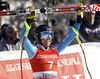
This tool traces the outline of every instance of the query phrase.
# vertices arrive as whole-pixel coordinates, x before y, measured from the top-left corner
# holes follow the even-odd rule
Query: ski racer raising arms
[[[47,25],[40,25],[35,29],[34,34],[34,36],[37,41],[37,45],[32,45],[29,39],[28,40],[28,35],[26,35],[26,38],[24,44],[23,44],[26,51],[28,55],[30,63],[32,68],[33,74],[33,78],[36,79],[58,79],[57,76],[57,61],[59,57],[59,55],[71,42],[74,38],[76,34],[72,29],[69,32],[66,37],[62,40],[60,44],[56,46],[53,46],[51,45],[53,37],[53,32],[49,26]],[[24,21],[25,24],[22,30],[20,35],[20,39],[21,43],[23,42],[26,31],[29,31],[30,30],[32,21],[34,21],[34,19],[36,15],[37,14],[33,13],[30,16],[29,14],[26,21]],[[77,14],[77,18],[78,18],[76,23],[74,24],[73,28],[78,32],[79,29],[81,24],[81,21],[83,17],[83,14],[80,9],[79,11],[78,9]],[[31,9],[34,9],[34,6],[30,6],[27,8]],[[81,5],[82,5],[82,3],[78,4]]]

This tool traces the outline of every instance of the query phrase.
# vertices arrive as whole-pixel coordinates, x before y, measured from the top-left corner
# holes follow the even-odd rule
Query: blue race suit
[[[40,65],[37,65],[35,67],[32,67],[32,68],[36,68],[31,70],[33,70],[33,76],[34,78],[38,78],[38,79],[45,79],[46,76],[46,79],[50,78],[49,79],[57,79],[57,72],[56,69],[53,68],[53,69],[50,70],[51,69],[47,70],[44,67],[47,67],[48,64],[47,63],[44,63],[44,62],[47,62],[47,58],[50,62],[49,63],[53,63],[51,62],[53,60],[55,63],[54,66],[57,68],[57,62],[55,61],[57,58],[59,53],[60,54],[68,46],[75,37],[76,36],[76,33],[71,29],[67,35],[59,44],[54,46],[54,47],[51,48],[50,46],[48,49],[45,49],[43,45],[37,45],[36,47],[35,45],[32,45],[32,43],[30,42],[30,40],[29,40],[27,35],[24,43],[24,47],[27,53],[30,61],[31,66],[34,66],[35,64],[38,64],[39,63]],[[21,34],[20,34],[20,41],[21,41],[21,44],[23,42],[23,39],[24,39],[24,34],[25,34],[26,26],[24,25],[24,26],[21,32]],[[78,32],[79,29],[81,24],[79,23],[75,23],[74,26],[73,26],[75,30]],[[36,69],[37,66],[42,66],[40,67],[41,69],[38,69],[38,70]],[[36,61],[31,61],[31,60],[35,60],[36,59]],[[54,60],[54,57],[55,57],[55,60]],[[46,58],[46,59],[43,59],[43,58]],[[43,60],[43,62],[40,61]],[[45,78],[44,75],[46,75]],[[36,56],[38,56],[37,58]],[[48,57],[50,57],[49,59]],[[36,61],[38,61],[38,63]],[[42,63],[41,65],[40,63]],[[48,74],[47,76],[46,74]],[[43,55],[46,54],[46,55]],[[44,66],[43,63],[44,63]],[[48,51],[46,52],[46,51]],[[54,54],[54,53],[56,53]],[[52,59],[50,60],[50,59]],[[35,70],[35,72],[34,71]],[[40,52],[41,51],[41,52]],[[52,53],[53,52],[53,53]],[[42,54],[41,53],[42,53]],[[48,53],[48,54],[47,54]],[[57,54],[58,53],[58,54]],[[40,54],[41,54],[41,55]],[[33,65],[34,64],[34,65]],[[39,68],[39,67],[38,67]],[[43,67],[43,68],[42,67]],[[38,72],[37,71],[38,71]],[[48,76],[49,75],[49,76]],[[39,78],[40,77],[40,78]]]

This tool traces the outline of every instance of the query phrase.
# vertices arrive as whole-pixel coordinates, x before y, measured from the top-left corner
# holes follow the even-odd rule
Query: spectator
[[[34,30],[38,25],[38,23],[36,22],[32,22],[30,32],[29,30],[29,34],[28,37],[30,41],[32,44],[36,44],[36,41],[34,37]]]
[[[11,51],[20,50],[21,49],[21,45],[20,40],[18,34],[18,29],[13,25],[3,24],[5,25],[2,25],[1,29],[2,39],[1,37],[0,47],[0,51]]]
[[[91,11],[93,12],[88,12],[84,13],[84,16],[82,24],[79,31],[79,36],[82,42],[99,42],[100,40],[100,25],[96,19],[95,18],[95,13],[96,15],[95,11]]]

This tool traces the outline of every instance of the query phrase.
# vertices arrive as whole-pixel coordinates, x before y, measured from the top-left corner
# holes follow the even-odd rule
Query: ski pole
[[[23,51],[24,47],[23,47],[26,37],[28,33],[28,31],[31,27],[30,25],[30,28],[26,21],[24,21],[24,22],[26,26],[26,28],[23,41],[22,43],[21,52],[20,62],[21,72],[21,79],[23,79],[23,75],[22,66],[22,59]]]
[[[79,36],[79,34],[74,28],[73,26],[72,29],[76,34],[75,38],[76,38],[77,41],[80,46],[83,53],[84,58],[85,62],[86,68],[90,77],[90,79],[93,79],[89,70],[87,63],[86,56],[83,48],[81,44],[81,42],[78,36]]]

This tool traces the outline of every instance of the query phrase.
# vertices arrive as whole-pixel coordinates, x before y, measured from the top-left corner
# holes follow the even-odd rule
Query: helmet
[[[41,33],[46,32],[44,31],[48,32],[46,31],[51,31],[53,35],[53,32],[52,32],[50,27],[47,25],[39,25],[34,31],[34,36],[38,43],[41,42]]]

